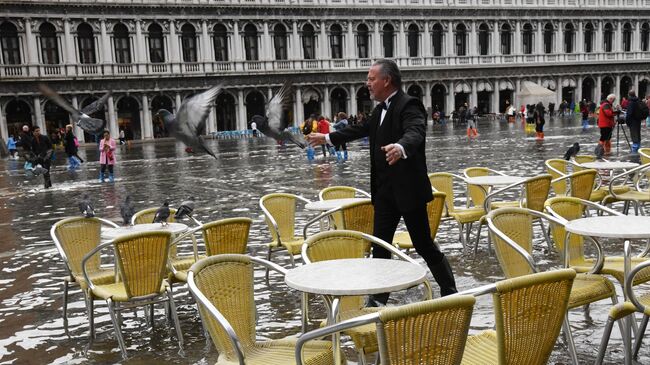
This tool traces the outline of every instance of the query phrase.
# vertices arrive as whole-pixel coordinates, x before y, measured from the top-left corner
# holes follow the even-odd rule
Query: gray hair
[[[615,99],[616,99],[616,95],[614,94],[609,94],[606,99],[606,100],[611,101]]]
[[[372,66],[380,66],[380,74],[384,77],[389,77],[391,80],[391,84],[397,88],[401,88],[402,83],[401,78],[401,73],[397,65],[394,61],[387,59],[378,59]]]

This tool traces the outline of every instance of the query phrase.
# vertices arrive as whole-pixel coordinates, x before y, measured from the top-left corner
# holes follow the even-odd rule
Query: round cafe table
[[[315,262],[288,270],[285,276],[285,283],[290,287],[306,293],[323,295],[328,309],[327,325],[332,324],[336,322],[338,315],[338,299],[343,296],[369,295],[401,290],[415,286],[426,281],[426,270],[421,266],[406,261],[385,259],[359,258],[355,259],[341,259]],[[334,364],[340,364],[339,343],[340,337],[338,333],[332,336],[334,356]]]
[[[175,235],[183,232],[187,230],[188,226],[184,224],[180,223],[169,223],[164,226],[159,223],[148,223],[146,224],[141,224],[130,226],[121,227],[115,228],[111,228],[102,230],[101,234],[102,238],[111,240],[125,235],[141,232],[154,231],[168,231]]]
[[[639,166],[638,163],[619,161],[596,161],[592,162],[587,162],[579,165],[586,168],[603,170],[630,169]]]
[[[304,209],[311,210],[322,211],[326,211],[340,207],[345,205],[359,202],[370,201],[370,198],[344,198],[342,199],[335,199],[315,201],[306,204]]]
[[[505,175],[487,175],[489,176],[484,176],[470,177],[465,179],[467,183],[471,185],[490,186],[505,186],[521,182],[527,179],[526,177],[511,176]]]

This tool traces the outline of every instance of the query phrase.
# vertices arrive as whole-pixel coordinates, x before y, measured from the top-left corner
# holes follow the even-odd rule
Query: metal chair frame
[[[614,188],[614,182],[619,179],[623,177],[629,178],[630,174],[634,174],[633,178],[633,182],[638,192],[643,192],[640,186],[642,180],[640,177],[641,173],[650,171],[650,163],[646,163],[648,164],[641,165],[617,175],[613,176],[610,180],[609,187],[609,194],[616,200],[624,200],[624,213],[627,214],[629,210],[630,201],[634,204],[635,211],[635,215],[644,215],[644,204],[645,202],[634,199],[627,199],[615,193]],[[650,189],[647,192],[649,200],[650,198]]]
[[[317,222],[321,221],[322,219],[330,217],[337,212],[341,212],[349,207],[364,204],[372,204],[369,198],[366,202],[353,203],[334,208],[324,212],[313,218],[308,221],[305,225],[303,229],[303,238],[307,240],[307,231],[310,226]],[[336,227],[336,229],[349,229],[346,227]]]
[[[344,188],[349,189],[353,189],[354,192],[364,196],[365,197],[370,198],[371,196],[368,192],[364,191],[364,190],[349,186],[330,186],[319,191],[318,196],[320,201],[321,200],[327,200],[323,198],[323,194],[329,189]]]

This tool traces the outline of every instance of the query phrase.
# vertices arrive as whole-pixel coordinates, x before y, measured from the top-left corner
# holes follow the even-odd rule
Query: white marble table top
[[[326,211],[343,206],[349,204],[366,201],[370,201],[370,198],[345,198],[343,199],[334,199],[318,201],[314,201],[306,204],[305,209],[309,210]]]
[[[593,237],[630,239],[645,238],[650,238],[650,217],[646,216],[598,216],[573,220],[568,222],[565,227],[568,232]]]
[[[466,178],[466,182],[471,185],[496,186],[504,186],[516,183],[518,183],[527,179],[526,177],[522,177],[502,175],[490,175],[486,176],[482,176],[472,177]]]
[[[187,230],[188,226],[184,224],[180,223],[169,223],[165,226],[163,226],[159,223],[149,223],[145,224],[139,224],[137,225],[106,229],[101,231],[102,238],[107,239],[113,239],[125,235],[142,232],[151,231],[160,231],[158,230],[168,231],[174,234],[181,233]]]
[[[360,258],[358,259],[345,259],[322,261],[309,264],[288,270],[285,279],[286,284],[290,287],[306,293],[340,296],[357,295],[369,295],[406,289],[426,281],[426,271],[423,267],[406,261],[387,259]]]
[[[582,166],[586,168],[595,169],[613,170],[616,169],[630,169],[639,166],[638,163],[618,161],[596,161],[592,162],[588,162],[580,164]]]

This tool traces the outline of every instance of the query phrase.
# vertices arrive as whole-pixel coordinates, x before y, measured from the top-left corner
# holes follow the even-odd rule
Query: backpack
[[[643,100],[638,100],[637,103],[637,107],[635,108],[634,115],[635,119],[639,121],[644,120],[649,116],[649,109],[645,101]]]
[[[312,126],[313,122],[310,120],[306,121],[305,122],[302,129],[302,133],[305,135],[307,135],[311,133],[312,131]]]
[[[79,147],[79,142],[77,138],[75,136],[74,139],[74,145],[75,147]]]

